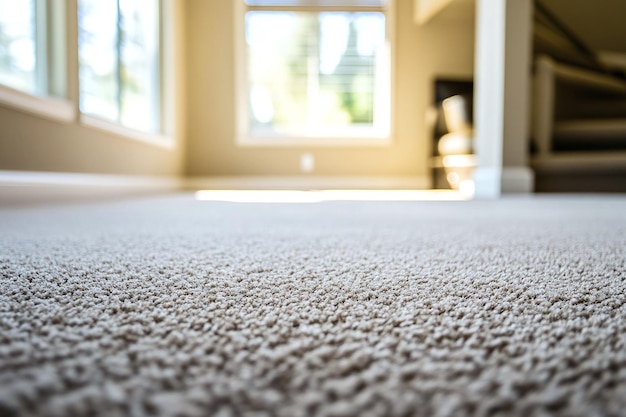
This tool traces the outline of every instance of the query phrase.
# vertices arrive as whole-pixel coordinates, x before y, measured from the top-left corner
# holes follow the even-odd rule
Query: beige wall
[[[264,148],[237,147],[234,142],[234,38],[232,0],[176,0],[178,24],[185,29],[176,38],[176,65],[183,75],[176,80],[180,101],[174,108],[178,121],[177,146],[173,149],[161,148],[81,125],[78,121],[66,124],[50,120],[0,104],[0,170],[21,170],[151,175],[176,175],[181,173],[196,176],[264,175],[299,175],[299,161],[301,153],[308,152],[315,156],[315,175],[344,176],[402,176],[429,177],[428,158],[431,151],[431,136],[424,116],[432,97],[432,81],[437,76],[470,77],[473,71],[473,23],[470,18],[450,21],[436,21],[423,26],[416,25],[413,19],[413,0],[396,0],[395,95],[393,120],[395,132],[392,144],[384,147]],[[70,87],[70,95],[75,95],[76,85]]]
[[[175,175],[181,172],[181,149],[166,149],[82,126],[77,123],[67,124],[45,119],[0,105],[0,170],[14,170],[118,174],[141,175]]]
[[[299,175],[299,158],[302,153],[309,152],[315,157],[315,175],[344,176],[429,176],[428,160],[431,150],[431,134],[425,122],[425,112],[432,99],[432,81],[436,76],[471,77],[473,70],[474,40],[474,25],[471,19],[433,22],[419,27],[413,20],[413,0],[396,0],[395,98],[393,119],[395,130],[392,144],[384,147],[266,148],[239,147],[235,144],[234,39],[232,0],[186,0],[186,31],[188,55],[187,68],[188,98],[187,126],[188,138],[186,173],[191,176],[240,175]]]
[[[172,70],[181,75],[170,80],[175,86],[177,93],[173,95],[171,115],[173,126],[175,145],[170,149],[157,146],[82,125],[77,119],[68,123],[54,121],[20,110],[7,104],[0,103],[0,170],[74,172],[132,175],[154,175],[165,176],[178,175],[183,172],[184,158],[184,124],[182,120],[184,109],[184,80],[181,69],[184,62],[184,34],[181,30],[174,33],[173,61]],[[76,48],[68,48],[68,94],[75,106],[78,87],[77,81]],[[174,27],[184,28],[182,2],[175,1],[171,10],[175,22]],[[76,27],[68,24],[68,36],[70,45],[76,34]],[[68,16],[72,17],[75,12],[75,3],[68,1]]]
[[[437,76],[468,77],[473,73],[474,33],[473,16],[455,19],[435,19],[422,27],[414,23],[414,0],[396,0],[395,96],[393,120],[395,131],[392,144],[386,147],[298,148],[241,148],[234,144],[234,124],[233,11],[232,0],[176,0],[178,25],[184,29],[178,36],[175,61],[183,76],[175,81],[184,100],[175,105],[178,122],[177,146],[173,149],[164,149],[83,126],[77,121],[65,124],[49,120],[0,104],[0,170],[24,170],[155,175],[173,175],[184,173],[195,176],[218,175],[299,175],[299,156],[307,151],[315,156],[315,175],[378,175],[427,177],[431,142],[424,115],[432,97],[432,80]],[[626,51],[626,38],[620,18],[626,13],[626,3],[622,0],[599,0],[590,7],[588,0],[545,0],[546,4],[593,47]],[[183,138],[188,140],[186,151]]]

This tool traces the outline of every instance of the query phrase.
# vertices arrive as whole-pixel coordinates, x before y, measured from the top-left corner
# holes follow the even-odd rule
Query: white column
[[[477,198],[496,198],[505,193],[530,193],[533,189],[533,173],[528,166],[529,122],[529,105],[531,73],[532,0],[477,0],[475,72],[475,110],[474,114],[477,167],[474,174],[475,194]]]

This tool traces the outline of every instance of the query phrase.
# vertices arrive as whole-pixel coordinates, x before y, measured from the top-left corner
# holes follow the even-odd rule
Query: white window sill
[[[383,147],[391,145],[391,137],[296,137],[287,137],[273,136],[269,137],[251,136],[240,136],[236,138],[236,145],[243,147]]]
[[[116,123],[107,121],[97,117],[83,114],[81,114],[80,119],[81,124],[87,127],[110,133],[129,139],[167,149],[175,149],[175,144],[173,138],[169,136],[146,132],[143,132],[122,126]]]
[[[66,123],[70,123],[76,120],[76,110],[70,101],[50,97],[33,95],[1,85],[0,86],[0,103],[35,115]]]

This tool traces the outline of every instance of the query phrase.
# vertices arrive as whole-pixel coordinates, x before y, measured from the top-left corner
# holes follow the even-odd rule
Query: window
[[[390,104],[389,0],[238,0],[239,38],[239,81],[238,133],[258,144],[268,138],[304,139],[387,138],[389,134]]]
[[[64,4],[63,0],[25,0],[21,1],[7,0],[0,0],[0,84],[24,92],[34,95],[62,98],[66,96],[66,70]]]
[[[170,47],[163,48],[161,44],[172,45],[173,29],[168,17],[172,15],[173,0],[0,0],[0,103],[55,120],[70,123],[77,120],[77,108],[81,114],[80,119],[83,124],[137,139],[151,141],[164,139],[174,128],[172,112],[164,111],[164,103],[173,102],[173,66]],[[78,18],[67,21],[70,14]],[[78,84],[78,90],[67,88]],[[74,59],[78,54],[78,69]]]
[[[36,82],[36,46],[35,13],[34,2],[15,2],[11,0],[0,0],[0,39],[0,82],[8,86],[21,90],[34,93],[37,89]]]
[[[78,18],[79,30],[79,45],[80,109],[82,113],[93,116],[143,132],[158,133],[162,131],[161,112],[160,2],[156,0],[121,0],[113,1],[91,0],[79,0]]]

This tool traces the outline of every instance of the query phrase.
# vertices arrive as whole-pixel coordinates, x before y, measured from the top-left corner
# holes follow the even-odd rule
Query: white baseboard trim
[[[180,189],[183,185],[182,180],[177,177],[169,176],[145,176],[123,175],[96,174],[78,173],[21,171],[4,171],[0,170],[0,186],[76,186],[134,188],[169,189]]]
[[[506,194],[510,193],[523,194],[531,194],[534,190],[534,173],[529,167],[515,167],[513,168],[504,168],[502,175],[502,192]]]
[[[205,189],[222,190],[230,189],[241,190],[247,189],[252,190],[266,189],[283,190],[358,189],[431,189],[431,179],[427,177],[399,176],[375,176],[371,177],[341,176],[287,176],[283,177],[277,176],[213,176],[211,177],[188,177],[183,179],[184,187],[189,190],[201,190]]]
[[[104,198],[111,198],[179,191],[183,189],[182,179],[175,177],[116,175],[75,173],[40,172],[24,171],[0,171],[0,205],[39,204],[53,202],[86,201]]]
[[[22,171],[12,171],[0,170],[0,187],[31,186],[84,187],[93,187],[131,189],[172,190],[205,188],[214,189],[311,189],[354,188],[361,189],[365,188],[378,189],[430,189],[431,181],[429,177],[398,176],[360,177],[348,176],[344,177],[339,176],[226,176],[192,177],[172,177],[96,174]]]
[[[305,190],[361,189],[393,189],[425,190],[431,188],[431,180],[427,177],[398,176],[376,177],[286,176],[218,176],[206,177],[144,176],[48,172],[20,171],[0,170],[0,205],[42,204],[56,202],[88,201],[98,199],[181,191],[244,189]]]
[[[477,167],[474,172],[473,176],[475,189],[474,198],[485,199],[497,198],[504,194],[529,194],[533,192],[534,188],[534,173],[529,167],[507,167],[503,168],[485,167]]]

